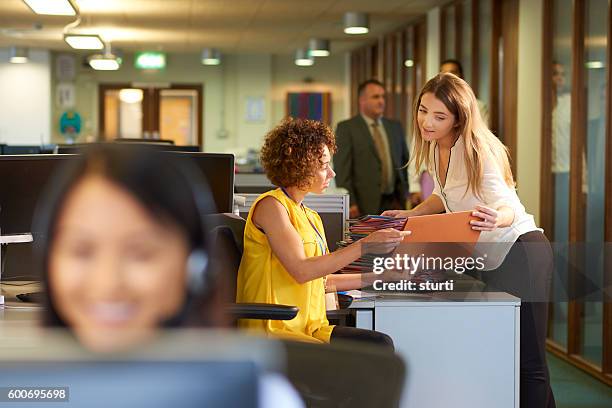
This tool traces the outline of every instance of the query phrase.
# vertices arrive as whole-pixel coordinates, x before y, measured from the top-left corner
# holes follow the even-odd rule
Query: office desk
[[[425,295],[421,294],[380,294],[374,298],[356,299],[350,307],[356,309],[356,327],[377,330],[390,335],[394,342],[396,350],[405,360],[407,367],[406,381],[401,404],[401,408],[447,408],[451,407],[488,408],[519,408],[519,331],[520,299],[505,293],[488,293],[484,292],[466,293],[449,292],[442,294]],[[377,292],[365,292],[366,296]]]

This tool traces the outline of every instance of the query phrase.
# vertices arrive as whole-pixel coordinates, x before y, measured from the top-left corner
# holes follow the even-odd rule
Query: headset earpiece
[[[187,261],[187,282],[188,290],[193,293],[201,294],[208,290],[209,283],[208,268],[207,268],[209,261],[207,253],[201,249],[195,249],[190,254]]]

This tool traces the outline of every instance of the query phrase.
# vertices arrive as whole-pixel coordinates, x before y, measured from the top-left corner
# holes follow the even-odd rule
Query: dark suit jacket
[[[339,123],[336,132],[336,138],[338,150],[334,158],[334,169],[337,173],[336,180],[337,186],[346,188],[350,194],[351,205],[357,204],[362,214],[376,214],[380,211],[381,197],[381,162],[366,122],[360,114],[350,119]],[[407,168],[402,168],[408,161],[408,150],[404,133],[400,122],[382,118],[382,122],[387,136],[394,170],[395,188],[394,192],[403,205],[408,195],[408,181]]]

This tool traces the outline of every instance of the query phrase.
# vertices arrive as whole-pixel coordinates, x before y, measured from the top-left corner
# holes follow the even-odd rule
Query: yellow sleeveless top
[[[238,274],[236,301],[246,303],[265,303],[291,305],[300,308],[297,316],[291,320],[264,320],[244,319],[239,321],[239,327],[269,335],[304,341],[319,342],[329,342],[331,333],[334,327],[329,325],[326,314],[324,279],[320,278],[301,284],[297,283],[284,267],[272,251],[265,234],[252,221],[253,212],[258,202],[267,197],[273,197],[281,203],[287,211],[290,221],[302,239],[306,257],[321,256],[327,249],[322,221],[318,213],[304,206],[298,205],[279,188],[263,194],[253,204],[247,218],[244,235],[244,250]],[[314,227],[321,234],[320,238]]]

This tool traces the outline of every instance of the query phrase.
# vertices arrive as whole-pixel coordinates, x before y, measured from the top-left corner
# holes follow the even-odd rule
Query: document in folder
[[[470,220],[480,220],[479,218],[472,216],[472,211],[464,211],[450,213],[420,216],[409,217],[403,229],[412,231],[411,235],[404,238],[403,243],[426,243],[430,242],[459,243],[476,243],[480,235],[480,231],[473,230],[470,224]]]

